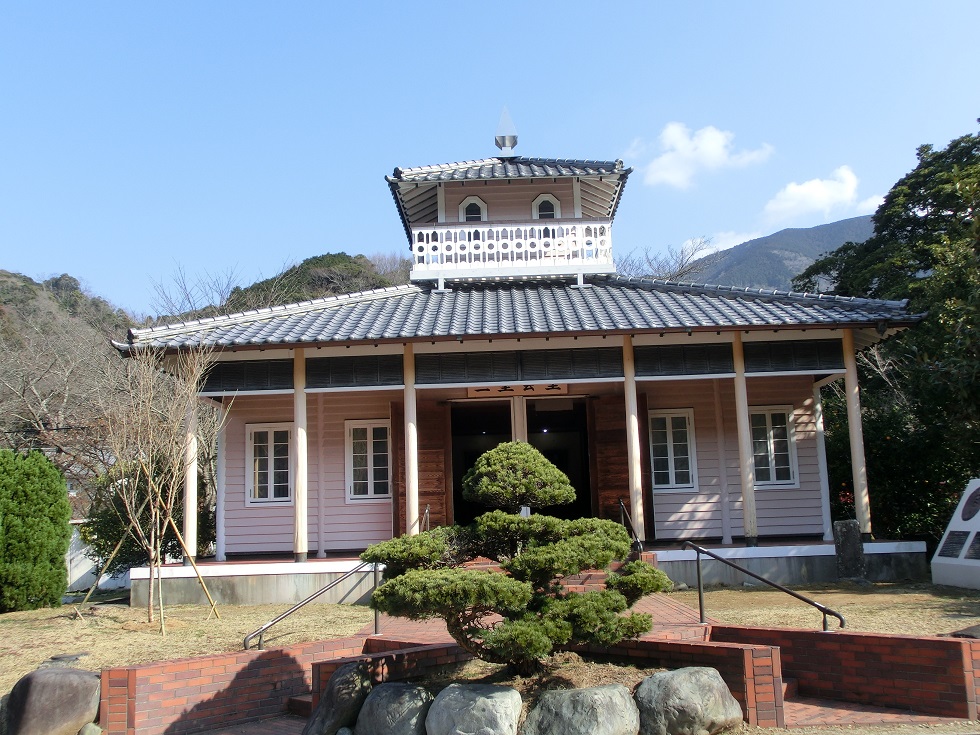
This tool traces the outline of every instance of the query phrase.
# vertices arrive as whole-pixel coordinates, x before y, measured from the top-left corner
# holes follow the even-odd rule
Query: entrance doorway
[[[593,516],[589,464],[587,412],[585,398],[549,398],[543,399],[462,402],[453,404],[451,412],[454,523],[464,525],[490,509],[481,505],[465,501],[462,496],[462,479],[482,453],[514,438],[526,440],[567,475],[576,492],[576,500],[570,504],[542,508],[540,512],[569,519]],[[526,437],[514,437],[514,426],[526,426]],[[514,410],[525,412],[525,416],[513,417]]]

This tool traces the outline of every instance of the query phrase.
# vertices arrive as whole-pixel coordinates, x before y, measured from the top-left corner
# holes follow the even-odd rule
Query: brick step
[[[798,680],[791,677],[782,677],[782,689],[784,702],[787,699],[797,698],[798,694]]]
[[[290,697],[287,701],[287,710],[290,714],[305,718],[309,718],[312,714],[312,694],[307,694]]]

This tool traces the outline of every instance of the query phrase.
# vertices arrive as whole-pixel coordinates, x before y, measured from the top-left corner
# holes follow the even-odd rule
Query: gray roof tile
[[[619,174],[628,174],[631,169],[625,169],[622,161],[604,161],[515,157],[509,158],[491,158],[409,168],[396,168],[392,176],[388,178],[389,182],[440,182],[497,179],[530,178],[547,178],[569,176],[597,176]]]
[[[587,279],[590,285],[580,288],[563,281],[486,282],[457,284],[445,292],[414,285],[377,290],[129,332],[129,344],[174,348],[206,344],[222,347],[361,342],[487,336],[551,335],[575,333],[641,332],[766,327],[811,327],[889,323],[909,326],[921,317],[907,315],[904,302],[886,301],[623,278],[616,276],[598,276]]]

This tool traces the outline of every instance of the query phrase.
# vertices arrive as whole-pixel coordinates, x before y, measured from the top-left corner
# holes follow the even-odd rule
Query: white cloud
[[[856,207],[857,214],[873,214],[884,202],[884,195],[874,195],[858,203]]]
[[[813,179],[800,183],[792,182],[779,191],[764,207],[764,213],[772,221],[791,219],[800,215],[815,212],[821,212],[828,217],[833,210],[852,207],[856,204],[857,196],[858,178],[848,165],[838,167],[828,179]]]
[[[746,242],[763,236],[762,232],[748,232],[742,233],[731,231],[724,231],[713,234],[710,238],[710,253],[726,250]]]
[[[743,167],[763,162],[769,157],[773,149],[768,143],[755,150],[733,150],[734,133],[709,126],[700,129],[692,133],[683,123],[671,122],[666,125],[658,137],[663,153],[644,167],[644,182],[648,185],[664,184],[685,190],[692,185],[694,177],[699,171]],[[641,140],[637,139],[630,146],[631,150],[642,151],[645,147]]]

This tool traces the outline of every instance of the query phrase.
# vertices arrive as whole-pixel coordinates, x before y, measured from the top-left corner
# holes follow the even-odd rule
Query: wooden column
[[[406,526],[408,535],[417,535],[419,531],[419,491],[417,395],[415,385],[415,366],[413,346],[409,343],[404,346],[404,387],[405,457]]]
[[[641,453],[637,394],[635,376],[635,367],[632,338],[626,334],[623,344],[624,388],[626,411],[628,478],[631,512],[633,524],[640,541],[645,541],[645,520],[642,481]]]
[[[192,398],[188,401],[185,416],[184,477],[184,491],[183,528],[182,533],[187,552],[190,557],[196,557],[198,541],[198,447],[197,429],[198,425],[196,398]],[[184,564],[190,566],[191,558],[184,558]]]
[[[303,348],[295,348],[293,379],[295,450],[294,509],[294,561],[306,562],[308,553],[308,456],[307,433],[307,411],[305,387],[306,377],[305,352]]]
[[[852,329],[843,329],[843,353],[845,368],[845,390],[851,457],[852,481],[856,516],[859,523],[862,536],[865,541],[870,541],[872,536],[871,517],[866,464],[863,439],[863,430],[853,333]]]
[[[226,536],[225,513],[227,443],[226,433],[227,409],[223,406],[224,400],[222,397],[222,403],[219,427],[217,436],[216,477],[216,561],[226,561]],[[246,467],[246,472],[250,470]]]
[[[728,484],[727,455],[721,397],[721,379],[712,379],[713,387],[717,450],[719,461],[719,498],[722,526],[722,544],[732,544],[732,537],[730,503]]]
[[[813,411],[816,436],[818,467],[820,485],[822,522],[824,530],[823,541],[833,541],[833,530],[831,518],[829,477],[826,454],[824,424],[820,386],[817,382],[813,384]]]
[[[735,373],[734,379],[741,487],[743,503],[743,524],[746,546],[758,546],[757,514],[754,491],[755,485],[754,458],[753,453],[742,337],[741,332],[734,332],[733,353]]]

